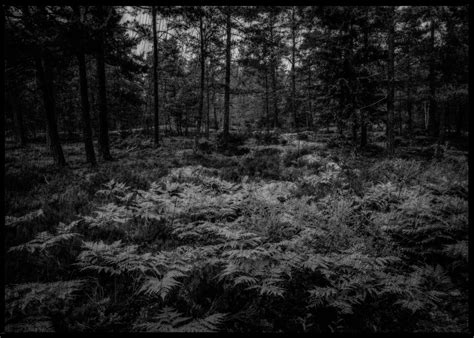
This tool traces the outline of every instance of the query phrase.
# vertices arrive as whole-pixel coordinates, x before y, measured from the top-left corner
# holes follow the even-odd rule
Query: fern
[[[161,279],[155,278],[148,278],[142,286],[139,291],[139,293],[143,293],[147,295],[158,295],[164,300],[166,297],[173,289],[181,284],[181,282],[177,281],[177,277],[178,278],[186,276],[186,274],[180,271],[176,270],[169,270]]]
[[[41,315],[51,313],[60,309],[60,304],[68,303],[75,297],[75,293],[82,289],[87,281],[81,280],[73,280],[69,281],[62,281],[47,283],[32,283],[13,285],[7,285],[5,289],[5,308],[7,320],[17,316],[30,316]]]
[[[204,318],[193,319],[190,317],[186,317],[172,307],[166,307],[161,310],[161,312],[150,321],[142,323],[136,323],[133,328],[139,331],[154,332],[216,332],[222,324],[226,316],[225,314],[217,313],[208,316]]]
[[[44,216],[44,212],[42,208],[37,210],[29,213],[20,217],[6,216],[5,217],[5,226],[8,227],[15,227],[20,224],[27,222],[30,222]]]
[[[39,251],[41,252],[56,246],[63,245],[64,242],[69,242],[76,238],[82,236],[78,233],[70,233],[66,232],[55,235],[48,232],[41,232],[32,240],[26,243],[16,246],[9,248],[8,252],[20,252],[24,251],[32,254]]]

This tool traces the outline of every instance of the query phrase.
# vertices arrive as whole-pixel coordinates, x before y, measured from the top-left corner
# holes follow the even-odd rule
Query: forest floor
[[[5,155],[5,234],[6,252],[5,331],[257,331],[272,332],[371,331],[468,332],[468,168],[467,151],[445,148],[438,151],[427,143],[402,141],[393,158],[386,157],[381,147],[373,146],[358,152],[332,134],[306,133],[233,138],[234,147],[224,151],[214,148],[214,136],[194,150],[193,138],[167,137],[159,150],[144,136],[112,137],[111,147],[115,162],[101,162],[96,169],[84,164],[83,144],[77,143],[63,144],[69,166],[60,170],[53,166],[43,144],[32,144],[22,149],[7,143]]]

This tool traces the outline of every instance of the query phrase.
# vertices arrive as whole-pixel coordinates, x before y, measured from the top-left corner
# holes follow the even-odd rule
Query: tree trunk
[[[429,79],[430,95],[429,100],[430,104],[428,122],[428,127],[430,135],[436,137],[439,133],[439,122],[438,117],[436,97],[435,68],[436,57],[435,52],[435,26],[434,19],[432,16],[430,26],[430,37],[431,53],[429,69]]]
[[[216,92],[214,88],[212,98],[213,113],[214,117],[214,128],[217,133],[218,130],[218,126],[217,113],[216,108],[217,110],[216,96]]]
[[[308,108],[309,110],[307,116],[307,128],[313,127],[313,118],[312,107],[311,88],[311,64],[309,64],[308,67],[308,88],[307,92]]]
[[[224,123],[223,130],[224,142],[226,145],[228,140],[229,134],[229,125],[230,103],[230,83],[231,61],[231,14],[230,9],[228,6],[226,9],[226,61],[225,84],[224,109]]]
[[[411,80],[411,67],[409,62],[407,62],[407,69],[408,79],[406,83],[405,84],[406,100],[407,120],[407,127],[406,134],[407,132],[409,138],[411,138],[412,134],[413,125],[412,114],[412,105],[411,90],[410,86]]]
[[[292,59],[291,63],[292,85],[291,103],[292,107],[293,119],[293,126],[295,129],[298,127],[297,120],[297,116],[295,104],[296,90],[296,76],[295,72],[296,52],[296,34],[295,11],[295,7],[293,7],[292,10],[292,30],[291,28],[292,36]]]
[[[388,30],[388,63],[387,68],[388,72],[387,76],[387,80],[388,85],[387,90],[387,121],[386,125],[387,141],[387,150],[390,155],[393,155],[394,151],[393,121],[394,113],[394,23],[394,7],[389,7]]]
[[[93,145],[90,116],[90,106],[88,94],[88,86],[85,55],[82,44],[86,42],[83,39],[83,28],[81,20],[80,6],[73,6],[76,17],[78,27],[77,28],[81,39],[77,39],[77,56],[79,68],[79,77],[80,87],[83,133],[83,138],[86,156],[86,162],[87,162],[94,166],[97,164]]]
[[[270,51],[271,55],[271,70],[272,90],[273,112],[273,128],[277,128],[279,126],[278,115],[277,93],[276,64],[275,55],[275,51],[273,46],[274,34],[274,15],[275,14],[271,13],[269,31],[270,29],[270,42],[272,46]]]
[[[360,147],[362,148],[367,145],[367,112],[363,109],[359,110],[360,116]],[[369,62],[369,56],[368,52],[369,46],[369,7],[366,8],[365,17],[366,23],[364,29],[364,50],[365,48],[364,56],[364,60],[366,67]],[[368,79],[367,82],[368,84]]]
[[[210,81],[209,70],[208,68],[207,75],[207,98],[207,102],[206,109],[207,107],[206,122],[206,138],[209,139],[210,131],[210,88],[209,83]]]
[[[200,136],[201,130],[202,121],[203,113],[204,98],[205,76],[205,49],[203,21],[202,16],[200,16],[200,66],[201,70],[200,77],[200,88],[199,109],[196,129],[196,134]]]
[[[96,165],[96,159],[93,144],[91,127],[90,116],[90,108],[88,96],[88,89],[86,68],[84,52],[82,51],[82,47],[79,46],[79,50],[77,56],[79,67],[80,92],[81,96],[82,119],[83,125],[83,139],[85,147],[86,159],[87,162],[93,165]]]
[[[52,76],[51,72],[52,72],[47,55],[46,58],[41,50],[42,55],[35,56],[36,67],[38,80],[43,94],[44,105],[47,123],[47,138],[52,154],[57,165],[62,166],[66,166],[66,164],[58,133],[55,112],[55,102],[54,98]]]
[[[108,129],[107,112],[106,80],[105,69],[104,43],[103,39],[104,39],[103,33],[101,30],[98,34],[98,40],[96,56],[97,70],[98,87],[99,115],[99,152],[103,160],[112,160],[112,157],[110,153]]]
[[[152,13],[153,45],[153,81],[154,103],[154,143],[155,147],[159,147],[159,108],[158,103],[159,105],[158,88],[158,78],[157,71],[158,59],[157,42],[156,19],[156,7],[152,5]]]
[[[12,111],[12,115],[14,124],[15,133],[17,140],[21,147],[25,146],[27,144],[27,140],[23,120],[23,109],[19,103],[18,105],[18,95],[15,93],[8,93],[6,96],[6,100],[10,102],[10,106]]]
[[[187,138],[188,134],[188,110],[189,109],[185,108],[185,135]]]
[[[267,66],[265,69],[265,98],[266,106],[266,127],[268,133],[270,126],[269,107],[269,94],[268,77]]]

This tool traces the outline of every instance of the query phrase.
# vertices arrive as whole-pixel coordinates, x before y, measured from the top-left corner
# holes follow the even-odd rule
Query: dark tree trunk
[[[112,157],[110,153],[109,140],[109,136],[107,114],[107,107],[106,84],[105,65],[103,33],[101,30],[98,34],[97,48],[96,55],[98,87],[99,123],[99,152],[103,160],[112,160]]]
[[[6,100],[9,101],[12,113],[13,120],[15,133],[17,140],[21,147],[25,146],[27,143],[27,139],[24,127],[23,118],[23,110],[22,106],[18,102],[18,95],[12,93],[6,94]]]
[[[360,113],[360,147],[362,148],[366,146],[368,141],[367,138],[367,112],[363,109],[359,111]],[[364,47],[365,51],[364,56],[364,61],[367,66],[369,62],[369,56],[368,52],[369,48],[369,9],[367,6],[366,10],[365,15],[366,24],[364,28]]]
[[[96,159],[93,144],[91,127],[90,116],[90,108],[88,96],[88,88],[85,58],[84,54],[80,47],[77,55],[79,66],[80,91],[81,97],[82,118],[83,124],[83,139],[85,147],[86,157],[86,161],[92,165],[96,165]]]
[[[201,15],[200,20],[200,71],[201,69],[200,78],[200,90],[198,119],[197,120],[196,131],[197,135],[201,135],[201,130],[203,114],[204,97],[205,77],[205,48],[204,33],[203,20]]]
[[[206,109],[207,107],[206,116],[206,138],[209,139],[210,131],[210,86],[209,84],[210,80],[209,71],[208,69],[207,80],[207,102]]]
[[[48,56],[38,55],[35,59],[38,80],[43,94],[44,105],[47,123],[47,138],[52,154],[57,165],[62,166],[66,166],[66,163],[58,134],[55,109],[55,103],[53,90],[52,73],[51,75],[52,70],[48,61]]]
[[[355,92],[356,88],[355,73],[353,65],[354,38],[353,33],[354,35],[353,24],[351,20],[349,28],[349,34],[350,38],[349,49],[347,60],[347,69],[349,73],[350,99],[351,108],[352,124],[352,136],[353,144],[356,145],[358,140],[358,130],[359,126],[357,113],[356,109],[356,99]]]
[[[309,111],[307,115],[307,128],[313,127],[313,118],[312,107],[311,88],[311,64],[309,64],[308,67],[308,90],[307,95],[308,95],[307,99],[308,101],[308,105]]]
[[[297,116],[295,103],[296,91],[296,75],[295,71],[296,53],[296,32],[295,13],[295,9],[293,6],[292,11],[292,30],[291,28],[292,36],[292,59],[291,63],[292,85],[292,92],[291,101],[293,117],[293,127],[296,128],[298,127],[297,120]]]
[[[85,56],[83,45],[85,42],[83,39],[83,28],[81,20],[80,6],[73,6],[76,17],[78,27],[77,27],[80,37],[77,41],[76,50],[77,48],[77,56],[79,68],[79,77],[80,87],[83,133],[83,139],[85,147],[86,161],[92,165],[97,165],[93,144],[90,116],[90,106],[88,94],[88,86]]]
[[[445,141],[446,133],[446,125],[447,125],[446,121],[447,115],[447,111],[449,108],[449,101],[447,101],[444,106],[440,111],[439,122],[439,131],[438,144],[442,145]]]
[[[159,112],[158,81],[157,69],[158,61],[157,41],[156,22],[156,7],[152,5],[152,11],[153,47],[153,81],[154,103],[154,143],[156,147],[159,147]]]
[[[407,69],[408,79],[406,83],[405,84],[406,100],[407,120],[407,128],[406,133],[408,134],[408,138],[412,136],[413,123],[412,110],[412,105],[411,90],[410,86],[411,80],[411,67],[409,62],[407,62]]]
[[[278,128],[279,126],[278,112],[277,91],[277,82],[276,69],[277,67],[276,62],[275,51],[273,47],[272,46],[271,53],[271,66],[272,88],[273,110],[273,128]],[[272,12],[270,27],[270,41],[273,46],[273,41],[274,17]]]
[[[216,94],[216,92],[217,91],[213,90],[212,101],[213,110],[214,120],[214,128],[217,133],[219,127],[219,125],[218,127],[217,112]]]
[[[266,121],[266,127],[268,133],[270,126],[269,107],[269,91],[268,80],[268,76],[267,67],[265,70],[265,97],[266,117],[265,115]]]
[[[229,135],[229,125],[230,103],[230,84],[231,62],[231,15],[230,8],[226,8],[226,61],[225,84],[224,107],[224,123],[223,129],[224,143],[227,143]]]
[[[435,64],[436,60],[435,49],[435,27],[434,18],[432,18],[430,25],[430,37],[431,53],[429,69],[429,84],[430,92],[429,103],[430,101],[428,124],[428,128],[430,135],[436,137],[439,133],[439,124],[437,108],[436,95],[436,91]]]
[[[361,121],[360,140],[360,145],[361,147],[365,147],[367,144],[367,127],[365,114],[366,114],[364,110],[361,110],[360,112],[361,118],[360,116]]]
[[[188,137],[188,121],[189,123],[188,118],[188,110],[189,109],[185,108],[185,136]]]
[[[393,131],[394,109],[394,23],[394,7],[390,7],[389,11],[388,26],[388,68],[387,80],[388,85],[387,90],[387,121],[386,125],[387,141],[387,151],[391,156],[394,152],[394,140]]]

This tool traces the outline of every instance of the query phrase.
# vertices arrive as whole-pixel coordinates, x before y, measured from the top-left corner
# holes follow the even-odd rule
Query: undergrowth
[[[310,332],[467,331],[468,242],[467,163],[456,157],[425,161],[395,158],[372,162],[322,150],[315,146],[254,147],[248,154],[238,156],[213,153],[170,157],[166,149],[140,148],[141,140],[120,140],[124,150],[137,157],[103,165],[98,170],[72,168],[46,174],[39,166],[7,167],[7,173],[18,181],[31,178],[31,185],[7,186],[6,247],[5,331],[9,332],[30,331],[106,331],[185,332],[221,331],[240,332]],[[289,143],[311,137],[296,135],[284,138]],[[27,206],[35,198],[39,203]]]

